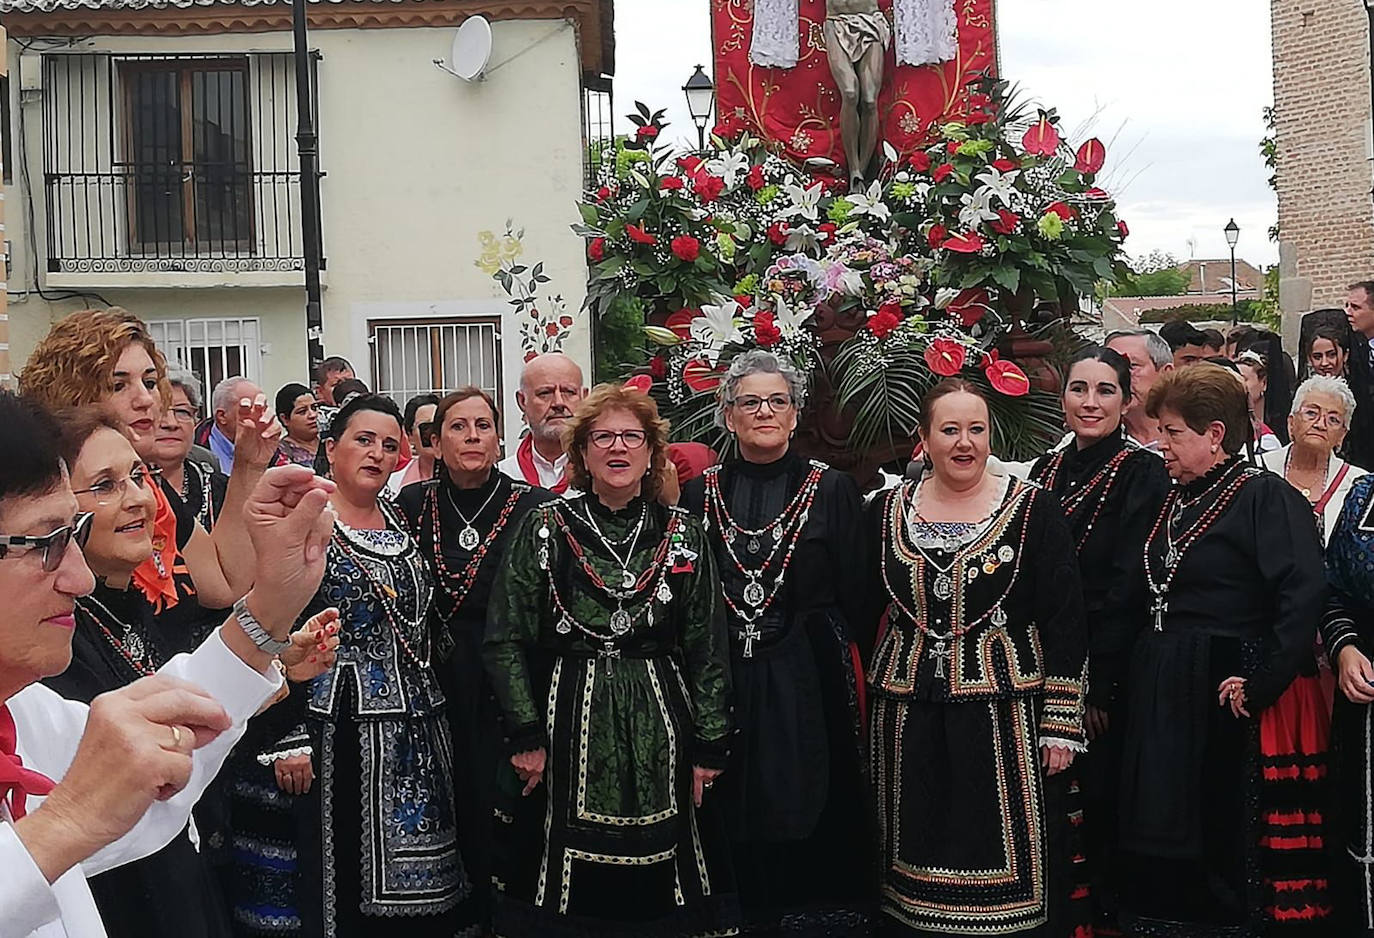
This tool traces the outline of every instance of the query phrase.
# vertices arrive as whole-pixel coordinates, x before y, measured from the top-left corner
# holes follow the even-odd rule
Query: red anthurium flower
[[[1123,239],[1129,236],[1129,228],[1124,220],[1119,220],[1117,223],[1117,229],[1120,236]]]
[[[776,222],[768,227],[768,238],[775,244],[781,246],[786,245],[788,225],[784,222]]]
[[[964,290],[948,305],[947,312],[951,315],[957,315],[964,329],[968,329],[981,320],[991,308],[990,298],[986,289],[979,287]]]
[[[884,307],[867,320],[867,328],[876,338],[881,338],[887,335],[901,323],[901,316],[893,312],[888,307]]]
[[[704,161],[700,156],[685,156],[680,158],[676,161],[678,168],[689,174],[695,174]]]
[[[959,253],[971,254],[979,252],[985,245],[985,241],[975,230],[964,233],[958,234],[945,240],[941,246],[945,249]]]
[[[1018,160],[1006,158],[1002,158],[991,162],[991,167],[1002,173],[1006,173],[1019,168],[1020,164]]]
[[[946,227],[937,223],[931,227],[927,234],[928,245],[932,248],[938,248],[948,236],[948,231]]]
[[[1105,148],[1099,139],[1094,137],[1083,143],[1077,151],[1074,169],[1082,173],[1095,174],[1101,170],[1105,162]]]
[[[693,360],[684,367],[683,374],[683,381],[692,390],[696,392],[706,392],[713,391],[719,387],[722,381],[723,375],[720,371],[713,369],[703,361]]]
[[[1027,130],[1022,139],[1022,146],[1028,153],[1046,157],[1053,156],[1057,151],[1060,142],[1060,138],[1057,130],[1051,122],[1045,112],[1041,111],[1039,119]]]
[[[638,374],[631,377],[624,382],[623,387],[628,390],[633,390],[644,394],[648,394],[653,384],[653,379],[651,375],[647,374]]]
[[[694,178],[693,189],[703,202],[713,202],[721,195],[725,187],[724,179],[709,173],[700,173]]]
[[[990,223],[990,227],[998,234],[1008,235],[1013,234],[1017,226],[1021,219],[1016,213],[1006,209],[998,209],[999,219]]]
[[[932,178],[937,183],[941,183],[951,175],[954,171],[952,164],[944,163],[932,172]]]
[[[592,240],[588,246],[588,255],[590,260],[594,262],[601,262],[605,256],[605,237],[597,237]]]
[[[667,376],[667,360],[661,355],[654,355],[648,363],[649,373],[655,380],[661,380]]]
[[[636,137],[640,140],[653,140],[659,135],[659,128],[654,125],[650,124],[637,128]]]
[[[625,234],[634,242],[647,245],[652,245],[657,243],[657,238],[640,227],[628,223],[625,227]]]
[[[999,360],[990,356],[984,367],[985,374],[995,390],[1005,395],[1013,397],[1023,396],[1029,392],[1030,386],[1028,378],[1019,366],[1012,362]]]
[[[964,123],[970,126],[975,126],[987,124],[993,122],[995,118],[990,114],[983,111],[973,111],[964,118]]]
[[[1057,201],[1048,206],[1045,211],[1045,214],[1053,213],[1059,216],[1062,221],[1069,221],[1078,213],[1072,207],[1061,201]]]
[[[931,164],[931,159],[929,154],[923,150],[917,150],[908,157],[908,163],[911,168],[918,172],[925,172],[929,171]]]
[[[686,339],[690,337],[690,323],[701,315],[700,310],[695,308],[683,308],[669,315],[663,325],[681,338]]]
[[[700,243],[697,238],[689,235],[682,235],[672,239],[670,247],[674,256],[683,262],[690,263],[698,259],[700,255]]]
[[[669,176],[661,179],[659,185],[660,191],[682,190],[686,184],[682,178],[674,176]]]
[[[776,324],[774,312],[760,311],[754,315],[754,329],[755,339],[760,346],[767,347],[777,344],[781,338],[781,333]]]
[[[747,184],[751,190],[757,192],[764,188],[766,184],[762,165],[757,165],[752,167],[747,177]]]
[[[1096,187],[1091,187],[1084,192],[1085,198],[1092,200],[1105,201],[1110,199],[1110,195],[1103,189]]]
[[[934,373],[946,377],[955,375],[964,367],[967,357],[967,349],[961,342],[948,338],[941,337],[933,339],[925,350],[924,357],[927,364]]]

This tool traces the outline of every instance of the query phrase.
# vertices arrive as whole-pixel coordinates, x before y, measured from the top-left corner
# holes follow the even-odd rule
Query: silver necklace
[[[628,547],[623,560],[615,546],[624,545],[626,541],[617,541],[614,547],[612,541],[605,536],[593,518],[589,508],[585,516],[578,514],[588,525],[621,569],[621,589],[632,591],[638,578],[629,568],[640,535],[647,519],[647,507],[642,507],[640,517],[628,541]],[[619,601],[630,597],[612,592]]]
[[[500,487],[497,484],[470,520],[463,513],[458,507],[453,497],[451,490],[445,490],[451,505],[464,525],[458,536],[458,545],[464,550],[470,552],[476,549],[482,539],[473,524],[486,508]]]

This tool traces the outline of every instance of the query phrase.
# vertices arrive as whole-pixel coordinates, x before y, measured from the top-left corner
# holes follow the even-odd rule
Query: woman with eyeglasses
[[[97,577],[94,592],[76,600],[72,661],[66,671],[43,682],[67,698],[85,702],[155,672],[181,644],[180,636],[197,628],[191,620],[201,613],[193,599],[158,610],[133,583],[134,571],[151,556],[157,481],[123,433],[121,425],[97,408],[87,407],[58,414],[62,432],[61,446],[81,515],[76,526],[87,564]],[[193,825],[166,848],[147,858],[89,880],[109,938],[193,938],[229,935],[229,920],[207,861],[197,848],[200,838]],[[281,657],[293,681],[309,680],[329,666],[333,640],[326,634],[333,617],[320,615],[293,636],[293,647]],[[54,544],[50,554],[56,563],[61,557]],[[174,574],[179,585],[186,576],[184,570]]]
[[[168,381],[171,391],[170,406],[162,411],[157,423],[149,463],[160,469],[163,483],[180,496],[189,512],[207,532],[211,531],[224,503],[230,478],[219,471],[208,451],[200,450],[206,458],[197,458],[193,438],[201,401],[200,380],[191,372],[177,368],[168,368]]]
[[[572,488],[582,494],[537,505],[519,525],[492,594],[483,656],[504,715],[512,768],[503,777],[507,806],[500,815],[495,934],[536,938],[639,938],[735,934],[739,922],[729,861],[711,787],[727,764],[731,724],[728,640],[713,556],[696,519],[657,500],[667,460],[667,426],[651,397],[633,388],[601,384],[580,403],[563,434]]]
[[[807,391],[806,379],[786,361],[767,351],[753,349],[734,358],[722,383],[717,423],[733,435],[739,455],[685,485],[682,505],[702,522],[721,577],[729,633],[736,727],[729,766],[715,792],[726,821],[746,929],[772,934],[867,935],[875,905],[876,825],[865,780],[858,691],[859,645],[868,653],[864,615],[865,545],[860,494],[851,476],[799,455],[791,443]]]

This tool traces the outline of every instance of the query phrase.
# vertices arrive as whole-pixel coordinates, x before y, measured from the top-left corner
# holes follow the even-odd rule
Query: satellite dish
[[[473,15],[464,21],[455,33],[451,53],[451,71],[458,77],[469,82],[482,80],[484,71],[490,60],[493,44],[491,25],[485,17],[480,15]]]

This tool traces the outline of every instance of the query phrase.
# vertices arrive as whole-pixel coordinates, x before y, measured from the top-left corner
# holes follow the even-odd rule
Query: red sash
[[[532,437],[527,435],[521,442],[517,449],[516,455],[518,464],[525,481],[534,487],[542,487],[538,470],[535,464]],[[569,488],[569,482],[565,470],[562,479],[549,490],[557,494],[562,494]]]
[[[0,801],[8,803],[11,817],[16,821],[26,816],[26,801],[28,796],[45,796],[53,790],[54,782],[41,773],[23,767],[22,761],[16,752],[17,734],[15,723],[7,705],[0,703]]]
[[[1324,512],[1327,505],[1346,477],[1350,468],[1350,463],[1344,463],[1334,479],[1328,486],[1318,501],[1313,504],[1313,510],[1321,524],[1324,520]]]

